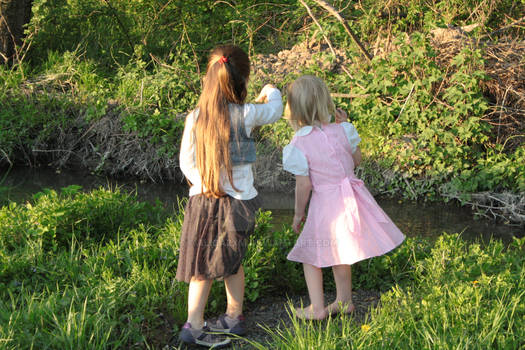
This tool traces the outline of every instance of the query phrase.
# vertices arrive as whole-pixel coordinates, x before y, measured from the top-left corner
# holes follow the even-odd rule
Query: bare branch
[[[326,10],[340,22],[343,26],[345,30],[350,36],[355,43],[356,43],[360,50],[367,59],[369,61],[373,60],[371,54],[365,49],[363,45],[357,37],[352,31],[349,26],[347,22],[337,10],[331,5],[327,1],[321,0],[312,0],[315,2]]]
[[[362,98],[370,96],[370,94],[361,94],[343,93],[331,93],[331,96],[335,98]]]
[[[494,31],[484,36],[485,37],[490,37],[493,35],[511,28],[521,22],[525,21],[525,16],[524,16],[508,25]]]
[[[327,43],[333,55],[336,56],[336,53],[331,43],[331,42],[326,35],[322,27],[312,12],[310,8],[306,3],[304,0],[299,0],[301,4],[305,7],[308,13],[320,30],[322,34],[324,39]]]

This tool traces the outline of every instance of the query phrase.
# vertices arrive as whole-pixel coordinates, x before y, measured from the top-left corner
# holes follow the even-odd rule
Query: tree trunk
[[[0,0],[0,65],[13,59],[16,53],[15,49],[16,45],[21,45],[24,33],[24,27],[29,21],[31,17],[31,12],[33,0]]]

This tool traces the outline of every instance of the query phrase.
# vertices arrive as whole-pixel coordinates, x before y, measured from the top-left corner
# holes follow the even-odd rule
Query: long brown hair
[[[248,55],[239,47],[230,45],[216,47],[210,54],[202,92],[198,104],[199,111],[194,130],[196,149],[196,163],[201,176],[202,183],[206,188],[205,196],[218,198],[225,194],[220,185],[220,178],[221,168],[226,170],[230,183],[233,187],[232,168],[229,149],[230,125],[229,103],[240,104],[244,103],[247,93],[246,85],[250,74],[250,63]]]

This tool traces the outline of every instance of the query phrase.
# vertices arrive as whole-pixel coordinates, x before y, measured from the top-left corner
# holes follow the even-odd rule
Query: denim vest
[[[246,129],[244,122],[243,111],[243,105],[229,104],[230,120],[230,157],[232,165],[238,165],[254,163],[256,159],[256,151],[254,139],[247,136]]]

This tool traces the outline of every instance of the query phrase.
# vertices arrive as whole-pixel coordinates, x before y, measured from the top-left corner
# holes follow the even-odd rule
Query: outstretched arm
[[[295,201],[295,212],[292,227],[295,232],[299,233],[301,223],[305,220],[305,212],[306,206],[309,200],[312,186],[309,176],[298,176],[297,174],[296,178]]]
[[[247,134],[250,135],[251,131],[254,127],[276,122],[282,115],[283,109],[281,92],[276,87],[268,83],[262,90],[256,100],[256,102],[264,102],[261,104],[245,104],[245,123]]]

